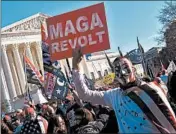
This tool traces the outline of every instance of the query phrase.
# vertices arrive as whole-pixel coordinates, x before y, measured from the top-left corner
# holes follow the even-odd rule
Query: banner
[[[139,49],[135,49],[131,51],[126,55],[127,58],[131,60],[132,64],[141,64],[142,62],[142,57],[141,53]]]
[[[59,72],[59,74],[57,76],[55,83],[54,89],[52,93],[52,96],[57,99],[57,98],[61,99],[65,99],[66,96],[68,92],[68,84],[65,78],[64,74]]]
[[[26,67],[25,65],[26,69],[27,79],[28,83],[30,83],[38,85],[43,85],[44,82],[44,78],[39,71],[33,64],[28,57],[24,56],[24,60]]]
[[[47,96],[50,96],[52,93],[54,89],[56,80],[56,76],[50,73],[47,73],[46,75],[45,82],[46,80],[45,91]]]
[[[67,81],[65,77],[63,72],[61,70],[60,62],[56,60],[53,62],[51,61],[51,57],[49,51],[49,45],[47,43],[47,34],[46,23],[45,23],[41,25],[41,29],[42,39],[43,40],[42,44],[43,60],[45,75],[45,90],[47,97],[51,99],[51,98],[58,99],[65,99],[66,96],[68,91]]]
[[[111,73],[109,74],[103,78],[103,83],[107,85],[108,85],[114,82],[115,77],[115,73]]]
[[[46,21],[47,26],[45,26],[46,30],[45,29],[46,34],[43,35],[42,41],[44,41],[45,42],[47,47],[47,52],[49,50],[52,61],[72,57],[72,50],[78,47],[82,47],[83,49],[83,54],[94,53],[92,52],[102,51],[110,48],[109,38],[107,25],[106,21],[105,8],[103,3],[102,3],[94,5],[84,8],[52,17],[48,18]]]

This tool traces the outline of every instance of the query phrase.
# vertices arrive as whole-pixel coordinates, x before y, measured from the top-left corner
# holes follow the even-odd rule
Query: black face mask
[[[129,75],[131,72],[129,66],[125,63],[123,64],[119,62],[115,62],[114,64],[114,68],[116,69],[114,69],[116,76],[120,78],[124,76],[129,76]]]
[[[119,60],[120,61],[115,61],[113,64],[114,69],[113,69],[116,76],[117,81],[122,85],[124,85],[124,86],[129,83],[128,80],[127,80],[131,72],[130,68],[128,64],[124,62],[123,64],[123,62]]]

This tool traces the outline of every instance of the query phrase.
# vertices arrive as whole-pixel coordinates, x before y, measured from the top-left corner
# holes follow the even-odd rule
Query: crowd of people
[[[114,111],[110,108],[99,105],[92,105],[91,103],[85,102],[79,100],[79,103],[76,98],[75,100],[74,93],[70,93],[70,95],[63,101],[53,101],[49,103],[45,104],[39,104],[35,105],[31,102],[29,101],[26,105],[25,103],[23,109],[18,109],[13,113],[7,114],[2,116],[1,125],[1,131],[3,134],[8,133],[20,134],[29,133],[44,133],[53,134],[80,133],[117,133],[118,129],[115,115]]]
[[[116,58],[113,63],[109,63],[112,70],[116,76],[114,82],[106,87],[101,87],[101,89],[92,88],[88,85],[84,75],[79,72],[79,64],[82,58],[82,54],[80,49],[76,49],[73,55],[73,85],[69,91],[65,100],[57,100],[49,102],[45,104],[40,104],[34,105],[34,103],[30,101],[23,105],[23,109],[18,109],[13,113],[2,115],[1,126],[1,133],[13,133],[17,134],[30,133],[64,133],[62,134],[71,133],[71,134],[78,133],[149,133],[176,133],[176,119],[175,115],[176,109],[176,94],[174,90],[176,87],[176,71],[167,74],[166,70],[162,70],[154,79],[148,77],[138,78],[135,73],[132,63],[124,57]]]

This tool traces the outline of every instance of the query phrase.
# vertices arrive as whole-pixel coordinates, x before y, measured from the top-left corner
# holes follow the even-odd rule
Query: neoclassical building
[[[2,91],[1,98],[2,102],[9,100],[11,101],[9,102],[13,102],[16,100],[26,92],[25,90],[26,80],[26,75],[24,71],[24,66],[23,57],[24,53],[32,62],[37,68],[37,69],[42,71],[44,75],[43,64],[41,46],[41,27],[41,22],[45,21],[49,16],[41,13],[39,13],[34,15],[14,23],[5,27],[1,29],[1,64],[2,62],[1,71],[1,93]],[[35,88],[34,84],[29,86]]]

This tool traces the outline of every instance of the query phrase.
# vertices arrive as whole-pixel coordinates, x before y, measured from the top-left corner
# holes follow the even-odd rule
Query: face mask
[[[121,61],[117,60],[119,61],[115,61],[113,64],[114,64],[114,71],[116,75],[116,79],[121,85],[125,85],[129,83],[130,81],[130,76],[132,72],[132,69],[131,71],[130,67],[126,62],[122,60]]]

